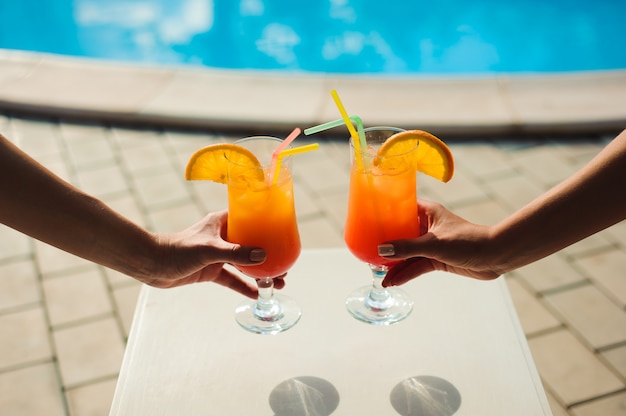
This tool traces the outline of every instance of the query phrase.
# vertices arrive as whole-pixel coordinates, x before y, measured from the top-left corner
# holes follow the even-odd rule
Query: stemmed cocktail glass
[[[297,303],[285,295],[273,293],[273,279],[287,272],[295,262],[301,252],[301,246],[295,212],[291,171],[291,157],[284,157],[274,179],[270,172],[272,153],[283,141],[277,138],[260,136],[240,140],[235,143],[253,152],[262,166],[243,166],[237,161],[229,161],[227,240],[239,244],[265,248],[267,255],[266,261],[260,265],[248,266],[236,266],[241,272],[256,279],[259,291],[258,299],[246,301],[238,306],[235,311],[236,320],[244,328],[255,333],[274,334],[290,328],[298,322],[302,313]],[[254,178],[260,176],[266,180],[246,182],[245,178]]]
[[[366,148],[355,146],[351,138],[351,169],[348,211],[344,236],[347,246],[356,257],[368,264],[372,272],[372,284],[358,289],[351,293],[346,300],[346,305],[350,313],[357,319],[376,325],[388,325],[406,318],[412,310],[413,302],[405,292],[398,288],[383,288],[382,282],[392,261],[378,255],[377,247],[383,242],[398,239],[419,237],[419,221],[417,212],[416,175],[415,167],[408,163],[410,153],[416,151],[418,145],[404,150],[402,154],[393,154],[377,155],[377,151],[387,138],[403,130],[391,127],[374,127],[365,129]]]

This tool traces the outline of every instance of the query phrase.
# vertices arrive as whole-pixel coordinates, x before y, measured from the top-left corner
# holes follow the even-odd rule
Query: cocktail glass
[[[293,192],[293,182],[291,172],[291,157],[284,157],[276,179],[269,178],[272,153],[282,141],[277,138],[260,136],[243,139],[235,143],[251,151],[261,163],[262,167],[254,166],[240,166],[229,160],[228,207],[227,240],[234,243],[265,248],[267,255],[266,261],[260,265],[248,266],[236,266],[241,272],[256,279],[259,292],[258,299],[245,301],[236,308],[235,315],[237,322],[244,328],[252,332],[264,334],[275,334],[290,328],[300,320],[301,310],[297,303],[287,296],[274,293],[273,279],[287,272],[297,260],[301,250],[301,244],[296,219]],[[246,172],[247,169],[254,170],[261,169],[266,181],[247,181],[241,179],[258,177],[256,172]]]
[[[346,301],[347,310],[357,319],[374,325],[388,325],[406,318],[412,310],[413,302],[406,292],[398,288],[383,288],[382,283],[390,265],[395,261],[378,256],[377,246],[385,241],[419,237],[419,220],[417,210],[416,181],[416,169],[410,162],[409,153],[416,151],[417,146],[402,154],[383,156],[392,160],[385,161],[376,155],[378,148],[392,135],[403,130],[391,127],[373,127],[364,130],[368,148],[356,147],[351,139],[351,173],[347,220],[345,226],[344,239],[350,251],[360,260],[367,263],[371,269],[373,278],[371,285],[359,288],[350,294]],[[392,169],[380,169],[381,164],[395,167]]]

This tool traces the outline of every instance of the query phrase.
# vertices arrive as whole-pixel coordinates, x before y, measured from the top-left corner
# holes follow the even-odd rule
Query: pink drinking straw
[[[270,166],[270,171],[269,180],[272,181],[274,177],[276,169],[277,160],[279,155],[295,138],[299,136],[301,132],[300,128],[295,128],[283,141],[274,151],[272,154],[272,158]]]

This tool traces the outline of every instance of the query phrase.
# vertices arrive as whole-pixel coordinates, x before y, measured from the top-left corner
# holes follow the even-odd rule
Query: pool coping
[[[124,63],[0,49],[0,111],[115,122],[158,124],[170,127],[235,130],[253,132],[285,132],[297,127],[304,128],[338,118],[339,114],[328,91],[336,88],[349,112],[360,116],[367,125],[393,125],[405,128],[419,128],[445,136],[519,135],[544,133],[575,134],[603,131],[620,131],[626,127],[626,70],[577,72],[572,73],[468,76],[377,76],[292,73],[240,70],[227,70],[181,66],[159,66]]]

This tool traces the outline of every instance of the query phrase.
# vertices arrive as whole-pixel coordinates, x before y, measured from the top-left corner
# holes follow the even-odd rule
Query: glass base
[[[301,316],[301,310],[298,304],[294,300],[287,296],[274,293],[270,307],[259,308],[257,301],[253,300],[246,301],[240,304],[235,310],[235,316],[236,320],[241,327],[251,332],[259,334],[276,334],[284,331],[294,326],[299,320]]]
[[[398,288],[387,288],[383,290],[389,296],[377,296],[373,292],[371,285],[359,288],[350,294],[346,300],[346,306],[351,315],[357,319],[364,322],[375,325],[388,325],[396,323],[406,318],[411,312],[413,308],[413,302],[407,293]]]

